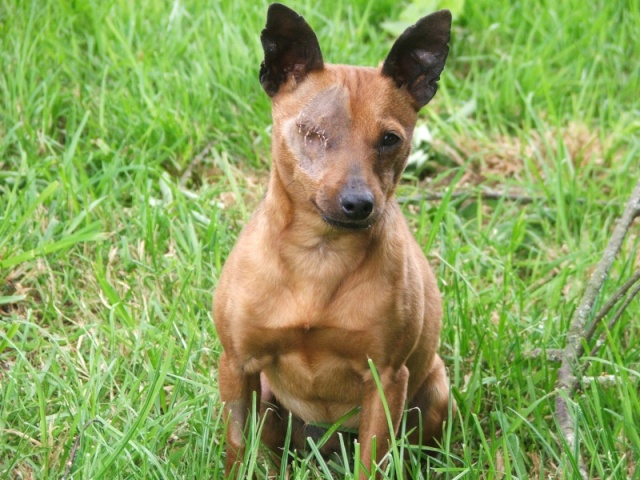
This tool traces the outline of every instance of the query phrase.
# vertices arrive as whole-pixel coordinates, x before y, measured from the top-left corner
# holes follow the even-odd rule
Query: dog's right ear
[[[438,81],[448,55],[452,17],[448,10],[441,10],[422,18],[414,25],[410,27],[396,40],[383,65],[382,74],[391,77],[399,88],[406,88],[413,98],[417,110],[429,102],[436,92]]]
[[[260,35],[264,51],[264,59],[261,65],[259,74],[260,82],[268,95],[272,97],[277,93],[281,85],[292,78],[296,84],[302,81],[311,70],[323,69],[323,58],[316,35],[303,17],[282,4],[274,3],[268,9],[266,26]]]

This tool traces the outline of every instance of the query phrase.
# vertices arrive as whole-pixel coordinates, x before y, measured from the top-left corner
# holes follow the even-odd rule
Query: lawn
[[[0,478],[223,478],[224,422],[217,387],[217,362],[221,349],[212,321],[211,300],[221,267],[247,219],[265,191],[270,141],[270,104],[256,77],[262,55],[259,37],[268,4],[264,2],[207,0],[3,0],[0,4]],[[563,348],[573,313],[640,173],[640,4],[634,0],[539,0],[396,1],[304,2],[290,3],[316,30],[327,62],[378,65],[391,46],[398,24],[430,12],[436,4],[465,5],[456,11],[450,56],[434,101],[422,111],[418,126],[423,135],[398,192],[410,223],[436,271],[446,304],[441,348],[460,410],[448,424],[438,455],[431,458],[414,449],[410,472],[440,479],[573,478],[577,453],[564,447],[554,415],[558,362],[544,351]],[[584,364],[587,377],[570,404],[581,454],[592,479],[640,478],[640,440],[640,300],[634,300],[611,330],[600,328],[602,348]],[[640,236],[637,222],[627,237],[597,303],[598,307],[640,266]],[[342,478],[351,467],[323,463],[311,453],[294,462],[290,478]],[[264,477],[262,461],[252,449],[247,465]],[[610,384],[592,380],[610,374]],[[384,476],[394,478],[393,463]]]

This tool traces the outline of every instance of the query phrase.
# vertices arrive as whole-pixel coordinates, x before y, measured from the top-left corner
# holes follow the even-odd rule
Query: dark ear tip
[[[269,5],[267,12],[267,23],[271,19],[282,16],[288,16],[294,18],[301,17],[298,13],[293,10],[285,5],[280,3],[273,3]]]
[[[432,13],[424,17],[418,21],[419,26],[420,25],[428,26],[430,28],[438,28],[450,30],[452,22],[452,15],[449,9],[444,9]]]
[[[447,20],[451,21],[452,19],[452,15],[450,10],[446,9],[442,9],[432,13],[431,14],[426,16],[425,18],[429,18],[430,17],[439,19],[443,20]]]

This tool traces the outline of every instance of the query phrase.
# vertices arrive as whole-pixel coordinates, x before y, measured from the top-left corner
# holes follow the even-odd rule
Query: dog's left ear
[[[452,17],[448,10],[442,10],[422,18],[414,25],[408,28],[396,41],[392,47],[382,67],[382,73],[392,78],[399,88],[406,88],[415,100],[417,110],[428,103],[436,93],[438,80],[445,64],[449,49],[449,43]]]
[[[269,6],[267,14],[267,23],[261,34],[261,40],[264,51],[264,60],[261,65],[259,76],[261,84],[268,95],[272,97],[277,93],[281,85],[291,78],[297,83],[303,80],[310,71],[324,68],[323,60],[317,37],[304,18],[291,9],[281,4],[275,3]]]

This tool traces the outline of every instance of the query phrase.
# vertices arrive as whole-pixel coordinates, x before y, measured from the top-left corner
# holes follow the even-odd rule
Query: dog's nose
[[[373,212],[374,200],[372,193],[368,191],[347,191],[340,196],[340,205],[345,216],[351,220],[364,220]]]

